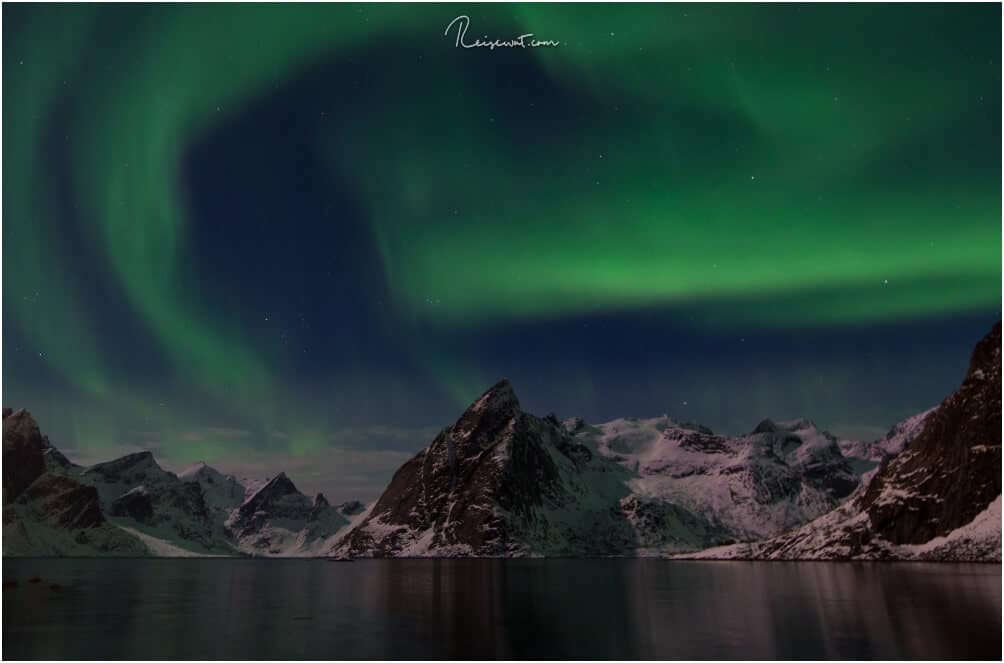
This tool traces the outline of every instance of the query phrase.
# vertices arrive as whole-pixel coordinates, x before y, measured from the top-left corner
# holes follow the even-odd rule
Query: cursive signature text
[[[483,38],[477,38],[472,42],[467,41],[466,36],[470,23],[470,18],[466,15],[459,15],[448,24],[443,36],[448,36],[452,28],[457,25],[455,47],[468,49],[473,48],[487,48],[492,51],[498,48],[519,48],[556,47],[560,45],[560,41],[552,40],[540,40],[533,38],[535,33],[526,33],[509,40],[489,39],[486,34]]]

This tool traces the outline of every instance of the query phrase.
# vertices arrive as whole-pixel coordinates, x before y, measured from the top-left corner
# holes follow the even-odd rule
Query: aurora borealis
[[[807,416],[839,433],[873,434],[938,401],[959,383],[972,345],[1001,314],[1000,5],[223,5],[3,5],[3,401],[30,408],[56,444],[78,458],[103,459],[125,450],[150,447],[172,468],[201,459],[235,471],[284,464],[298,482],[344,498],[370,497],[395,467],[484,388],[505,374],[530,410],[594,419],[667,413],[735,433],[763,417]],[[471,34],[504,38],[531,31],[562,45],[538,49],[457,49],[443,30],[458,13],[471,15]]]

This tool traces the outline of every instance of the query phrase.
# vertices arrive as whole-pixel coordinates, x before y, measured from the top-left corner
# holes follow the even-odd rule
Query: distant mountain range
[[[719,436],[703,426],[669,419],[620,419],[598,425],[526,414],[508,380],[496,384],[398,470],[376,503],[330,505],[322,494],[309,498],[282,472],[265,481],[238,480],[201,463],[177,475],[162,469],[148,451],[85,468],[72,463],[49,442],[27,410],[3,411],[3,555],[228,555],[370,557],[451,556],[525,557],[634,555],[728,559],[884,559],[1001,560],[1001,325],[977,345],[963,385],[940,405],[896,425],[885,438],[871,442],[838,439],[806,420],[762,421],[748,435]]]

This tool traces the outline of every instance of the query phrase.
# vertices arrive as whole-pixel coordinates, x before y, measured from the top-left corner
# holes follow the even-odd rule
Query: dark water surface
[[[331,563],[319,560],[185,559],[70,560],[4,559],[2,579],[18,581],[3,591],[3,658],[217,659],[450,658],[697,658],[968,658],[1001,659],[1001,565],[697,562],[650,560],[410,560]],[[40,576],[45,582],[28,584],[30,576]]]

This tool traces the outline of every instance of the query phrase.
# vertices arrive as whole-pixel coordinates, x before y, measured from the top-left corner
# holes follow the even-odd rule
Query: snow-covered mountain
[[[201,463],[177,475],[161,468],[150,452],[141,452],[84,468],[69,461],[42,436],[33,418],[25,411],[4,411],[4,516],[3,543],[5,555],[139,555],[175,556],[252,554],[257,555],[312,555],[318,547],[328,546],[333,535],[349,523],[348,517],[318,494],[313,500],[300,493],[282,472],[271,480],[242,482]]]
[[[65,470],[83,483],[94,486],[98,491],[104,511],[112,522],[131,531],[164,541],[195,554],[233,554],[233,547],[213,520],[203,492],[198,485],[181,481],[175,474],[160,468],[151,452],[139,452],[111,461],[97,464],[79,471]]]
[[[716,435],[705,427],[678,423],[667,417],[646,420],[620,419],[593,427],[577,421],[570,424],[577,440],[597,449],[599,454],[620,464],[632,474],[627,483],[634,500],[673,504],[715,527],[734,540],[759,540],[785,531],[832,509],[858,485],[859,479],[841,452],[836,439],[804,419],[776,422],[764,420],[749,434],[737,437]],[[651,531],[638,531],[639,538],[650,537]]]
[[[103,512],[98,492],[95,488],[65,474],[48,471],[49,466],[60,467],[62,463],[52,461],[62,458],[41,434],[35,421],[27,411],[3,409],[3,555],[35,555],[39,556],[112,554],[123,555],[145,554],[147,548],[135,537],[108,522]]]
[[[453,425],[443,430],[429,445],[401,467],[372,509],[334,548],[335,554],[356,556],[503,556],[622,553],[634,538],[626,518],[610,511],[610,506],[629,494],[625,481],[627,472],[596,457],[588,448],[576,442],[556,418],[541,419],[523,412],[509,381],[503,380],[484,393]]]
[[[899,434],[912,436],[912,442],[899,454],[884,461],[844,505],[804,526],[765,541],[703,551],[697,557],[739,559],[912,559],[1000,561],[1001,557],[1001,323],[977,344],[962,386],[926,415],[923,426],[904,425]]]
[[[379,499],[368,507],[353,501],[334,507],[321,495],[306,497],[283,472],[263,480],[237,479],[200,463],[176,475],[161,468],[148,451],[84,468],[72,463],[47,441],[28,412],[4,410],[3,471],[4,555],[181,555],[244,554],[278,556],[573,556],[648,555],[717,558],[817,559],[874,558],[999,560],[1001,556],[1001,325],[978,344],[963,386],[939,406],[899,423],[882,439],[867,443],[838,439],[805,419],[760,422],[748,435],[727,436],[667,417],[616,420],[597,425],[524,413],[511,384],[505,379],[488,390],[425,448],[400,467]]]
[[[932,408],[898,423],[889,430],[885,437],[871,442],[865,442],[854,440],[842,440],[838,442],[842,453],[846,457],[858,473],[864,473],[875,468],[883,462],[902,452],[922,431],[927,418],[936,408]]]
[[[255,491],[246,495],[238,507],[231,510],[224,525],[240,549],[254,554],[275,555],[297,555],[316,554],[328,539],[348,524],[348,520],[319,493],[311,500],[297,490],[294,484],[284,473],[280,473]]]
[[[443,430],[432,443],[401,467],[366,518],[339,541],[334,553],[353,556],[473,555],[478,556],[665,554],[702,549],[720,542],[758,540],[784,532],[833,509],[861,483],[835,438],[804,419],[777,423],[765,419],[752,433],[735,438],[716,435],[705,427],[661,419],[620,419],[592,427],[578,418],[562,423],[552,417],[540,418],[522,411],[510,382],[502,380],[478,398],[453,426]]]

